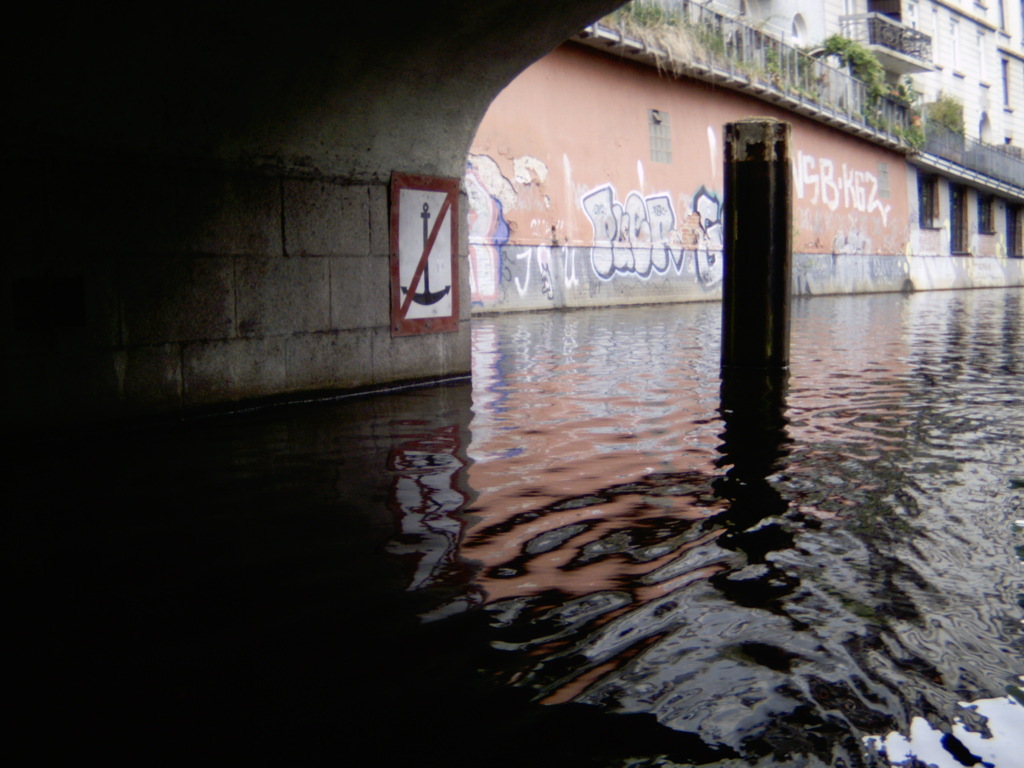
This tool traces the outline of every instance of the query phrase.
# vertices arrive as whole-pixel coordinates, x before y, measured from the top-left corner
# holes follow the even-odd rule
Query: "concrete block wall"
[[[150,165],[113,170],[94,163],[26,170],[20,176],[22,215],[3,280],[7,311],[0,322],[3,350],[3,422],[8,426],[56,424],[179,412],[274,396],[368,387],[377,383],[441,377],[469,372],[468,300],[459,332],[392,338],[390,330],[388,185],[262,174],[254,171]],[[460,260],[465,260],[469,242],[463,225],[459,246]]]

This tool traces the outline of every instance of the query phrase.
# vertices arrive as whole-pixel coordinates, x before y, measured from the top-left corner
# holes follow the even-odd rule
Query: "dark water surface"
[[[687,305],[475,319],[473,381],[190,423],[173,428],[25,446],[6,469],[8,693],[8,748],[30,749],[38,763],[55,754],[102,758],[105,763],[194,761],[478,766],[875,765],[907,764],[911,752],[934,765],[1024,766],[1024,624],[1024,290],[806,299],[795,304],[791,376],[719,380],[719,305]]]

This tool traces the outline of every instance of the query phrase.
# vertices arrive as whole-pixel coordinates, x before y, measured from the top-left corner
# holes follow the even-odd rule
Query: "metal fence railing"
[[[820,56],[813,56],[784,42],[774,27],[753,25],[690,0],[636,0],[616,13],[619,19],[638,26],[678,32],[688,40],[688,48],[675,54],[684,68],[700,65],[783,101],[790,108],[804,104],[821,114],[840,118],[998,180],[1024,188],[1024,158],[1017,154],[1017,148],[988,145],[951,131],[934,122],[925,124],[923,140],[920,125],[911,129],[914,113],[912,105],[901,99],[875,93],[866,84]],[[883,36],[901,52],[924,59],[930,57],[930,37],[905,34],[913,31],[901,26],[895,31],[875,18],[875,34]],[[672,62],[674,51],[663,51]],[[864,17],[884,18],[876,13]]]
[[[877,45],[919,60],[925,64],[931,65],[932,47],[931,37],[899,23],[880,13],[869,13],[845,16],[840,19],[841,34],[850,39],[870,45]]]
[[[955,163],[969,169],[1017,186],[1024,187],[1024,158],[1017,154],[1020,148],[989,145],[964,136],[936,123],[926,124],[924,151]]]
[[[676,29],[690,38],[694,46],[686,54],[691,60],[706,64],[757,87],[820,111],[864,126],[898,141],[905,140],[911,119],[911,106],[900,99],[875,93],[864,83],[820,57],[816,57],[785,43],[778,37],[759,28],[690,0],[633,0],[632,10],[620,10],[618,14],[631,14],[641,26],[645,23]]]

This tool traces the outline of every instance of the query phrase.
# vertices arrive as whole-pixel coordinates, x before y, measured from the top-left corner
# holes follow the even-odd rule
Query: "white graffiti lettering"
[[[693,210],[683,222],[678,222],[670,195],[663,193],[646,196],[634,191],[628,194],[624,205],[617,201],[614,189],[609,183],[592,190],[582,198],[582,206],[593,227],[594,239],[591,251],[591,266],[600,280],[610,280],[617,276],[631,276],[643,279],[665,274],[673,267],[678,275],[687,269],[705,285],[712,285],[721,280],[721,255],[722,241],[721,208],[718,198],[701,187],[693,198]]]
[[[563,282],[566,287],[574,287],[579,284],[579,280],[577,276],[575,254],[574,250],[566,248],[563,265]]]
[[[878,180],[874,173],[850,167],[844,162],[837,172],[834,162],[827,158],[818,158],[798,150],[794,171],[794,185],[797,197],[802,200],[809,198],[810,205],[822,204],[834,212],[841,207],[868,214],[877,213],[881,219],[883,226],[887,226],[891,206],[878,198]]]
[[[871,189],[868,197],[867,212],[871,213],[877,210],[881,215],[883,221],[883,225],[887,225],[888,214],[891,209],[891,205],[887,205],[877,198],[878,188],[878,182],[876,177],[871,174],[865,174],[869,182]]]
[[[529,289],[532,256],[536,258],[537,266],[537,271],[540,277],[542,294],[549,299],[554,299],[554,283],[550,266],[551,260],[551,251],[549,246],[540,246],[535,249],[527,249],[516,253],[516,261],[526,261],[526,271],[525,278],[521,281],[517,275],[513,278],[519,297],[525,297]]]
[[[516,254],[517,260],[521,261],[525,259],[526,263],[526,275],[522,283],[517,275],[514,279],[515,285],[520,296],[525,296],[528,289],[530,276],[531,250],[527,249]]]
[[[465,177],[465,186],[469,203],[467,217],[469,229],[469,270],[471,299],[475,304],[498,298],[501,267],[500,249],[509,240],[510,230],[504,218],[502,199],[507,204],[514,202],[516,194],[510,182],[502,176],[496,162],[485,156],[470,156]]]
[[[819,176],[821,188],[821,197],[822,201],[831,211],[835,211],[839,205],[839,189],[835,180],[835,170],[833,162],[828,159],[823,158],[819,160]]]

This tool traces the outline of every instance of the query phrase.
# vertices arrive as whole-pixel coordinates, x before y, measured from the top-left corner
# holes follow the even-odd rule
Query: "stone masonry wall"
[[[143,166],[113,171],[99,163],[31,172],[23,182],[14,258],[8,268],[9,312],[3,316],[4,422],[60,423],[74,413],[88,421],[118,415],[174,413],[185,409],[302,392],[347,389],[469,371],[468,323],[458,332],[392,339],[390,331],[388,185],[198,168]],[[463,261],[468,248],[463,226],[459,250]]]

